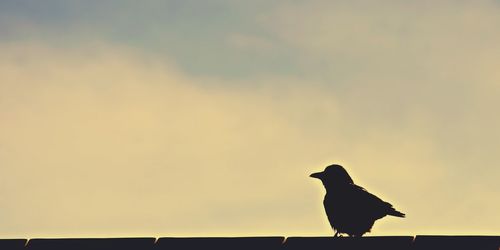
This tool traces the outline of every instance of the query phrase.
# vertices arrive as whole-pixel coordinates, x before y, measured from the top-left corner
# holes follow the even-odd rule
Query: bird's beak
[[[316,172],[318,173],[314,173],[309,176],[313,178],[321,179],[323,175],[323,172]]]

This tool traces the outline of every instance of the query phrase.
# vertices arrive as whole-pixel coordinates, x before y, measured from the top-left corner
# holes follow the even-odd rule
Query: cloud
[[[494,25],[500,21],[497,14],[499,10],[498,3],[491,1],[481,1],[473,3],[444,1],[438,4],[425,2],[413,3],[355,3],[340,1],[317,1],[305,4],[298,3],[282,5],[276,8],[272,14],[261,20],[285,43],[298,49],[303,55],[305,68],[316,73],[315,79],[320,79],[334,91],[342,108],[351,111],[352,119],[381,126],[398,128],[420,119],[427,120],[440,144],[454,144],[457,138],[467,141],[468,145],[491,145],[487,137],[497,137],[499,132],[496,128],[499,120],[490,116],[498,102],[498,63],[495,59],[500,51],[500,34]],[[465,152],[454,151],[443,153],[452,158]],[[471,150],[465,145],[460,145],[461,149]]]
[[[233,46],[240,49],[247,49],[255,51],[266,51],[271,49],[275,46],[269,41],[263,38],[262,37],[235,33],[236,34],[232,34],[227,37],[227,41],[228,45]]]
[[[267,211],[266,206],[280,208],[280,203],[297,206],[297,210],[303,211],[301,200],[287,200],[289,184],[279,185],[294,180],[307,180],[307,171],[303,169],[310,156],[298,154],[303,148],[300,129],[289,123],[289,116],[300,116],[302,106],[328,113],[329,103],[319,106],[307,104],[306,93],[290,89],[268,91],[263,90],[208,88],[194,82],[202,80],[184,75],[171,66],[135,55],[130,51],[103,45],[89,48],[63,49],[37,44],[2,45],[3,58],[0,64],[2,79],[0,112],[1,116],[2,196],[7,205],[2,208],[3,233],[20,236],[55,235],[160,233],[176,234],[215,231],[215,226],[237,231],[249,227],[258,234],[257,227],[266,230],[262,223],[282,210]],[[274,101],[282,93],[288,100]],[[223,217],[232,213],[231,219]]]
[[[364,131],[373,141],[354,137],[358,128],[347,122],[335,99],[325,94],[321,88],[286,84],[298,79],[255,79],[257,88],[247,89],[248,84],[237,84],[232,88],[208,87],[197,82],[215,80],[192,77],[184,74],[174,66],[143,57],[130,50],[103,45],[77,49],[64,49],[38,44],[2,45],[3,58],[0,63],[2,74],[0,115],[3,121],[1,125],[2,196],[6,205],[2,207],[3,235],[24,236],[112,234],[167,234],[171,235],[214,234],[313,234],[328,231],[321,209],[321,187],[307,178],[308,173],[319,169],[332,161],[364,162],[354,154],[361,153],[366,160],[381,157],[370,149],[370,143],[380,143],[387,131]],[[377,145],[378,149],[391,150],[402,145]],[[412,140],[411,149],[420,150],[418,140]]]
[[[322,188],[307,175],[333,162],[345,165],[358,183],[391,202],[409,217],[401,221],[387,219],[376,223],[375,234],[487,233],[497,232],[498,219],[480,216],[498,211],[500,203],[491,199],[500,192],[496,184],[500,172],[496,167],[500,120],[495,115],[499,105],[498,70],[499,35],[494,24],[498,23],[497,6],[491,2],[444,4],[366,4],[318,2],[309,4],[281,3],[255,15],[256,24],[273,36],[263,38],[245,30],[227,39],[230,44],[251,51],[265,51],[272,58],[276,41],[299,62],[301,74],[279,72],[251,74],[247,78],[223,75],[188,74],[178,63],[177,58],[167,58],[122,45],[116,41],[94,42],[99,36],[63,45],[42,39],[0,43],[0,194],[2,198],[0,234],[8,237],[63,236],[192,235],[331,235],[321,205]]]

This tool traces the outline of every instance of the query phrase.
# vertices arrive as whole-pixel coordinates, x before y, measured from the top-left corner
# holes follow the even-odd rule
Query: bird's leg
[[[344,236],[337,230],[335,230],[335,233],[333,237],[336,238],[340,238]]]

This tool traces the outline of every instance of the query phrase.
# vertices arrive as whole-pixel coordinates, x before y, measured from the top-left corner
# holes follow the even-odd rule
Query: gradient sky
[[[388,201],[407,214],[407,219],[386,218],[375,223],[372,235],[459,234],[500,234],[500,70],[500,1],[229,1],[122,1],[0,0],[0,237],[169,236],[332,235],[322,207],[323,186],[307,175],[332,163],[343,164],[357,183]]]

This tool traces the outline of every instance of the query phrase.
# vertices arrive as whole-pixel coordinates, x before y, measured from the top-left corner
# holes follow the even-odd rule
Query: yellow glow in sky
[[[356,183],[390,202],[399,210],[407,214],[407,218],[386,218],[376,222],[371,235],[460,234],[496,234],[500,232],[499,170],[500,122],[497,109],[500,105],[500,77],[498,73],[500,49],[500,19],[498,3],[482,1],[473,4],[450,2],[418,4],[397,3],[363,4],[315,2],[298,4],[280,3],[254,17],[255,25],[272,35],[260,35],[241,28],[223,33],[218,41],[226,46],[212,62],[191,67],[226,69],[223,62],[238,52],[256,60],[244,75],[192,73],[175,54],[163,56],[98,36],[96,31],[75,25],[76,34],[91,36],[84,43],[73,37],[62,37],[68,41],[54,41],[35,31],[28,20],[12,21],[12,26],[29,33],[29,37],[12,37],[0,43],[0,237],[179,236],[333,235],[322,207],[323,186],[307,176],[333,163],[343,164]],[[258,64],[284,54],[294,58],[297,71],[287,70],[259,73]],[[206,51],[185,55],[190,63],[198,62]],[[59,33],[49,29],[40,31],[49,37]],[[187,44],[189,50],[203,49]],[[0,12],[4,20],[14,20]]]

